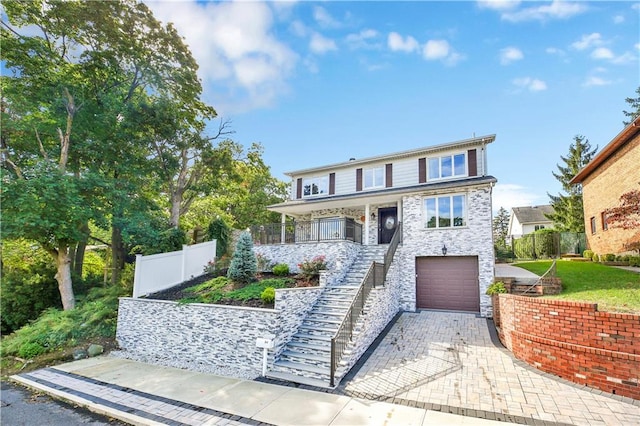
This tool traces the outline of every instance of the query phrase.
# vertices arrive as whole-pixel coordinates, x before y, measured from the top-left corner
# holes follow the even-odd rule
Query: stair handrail
[[[528,287],[523,294],[528,294],[530,290],[534,289],[537,285],[541,284],[545,278],[552,277],[556,277],[556,269],[557,271],[556,265],[557,259],[554,259],[551,265],[545,273],[537,279],[535,283]]]
[[[358,288],[358,290],[343,320],[331,340],[330,379],[330,386],[333,387],[335,382],[335,374],[339,360],[348,344],[352,340],[354,326],[364,310],[364,306],[371,291],[378,283],[383,285],[389,268],[398,245],[401,241],[402,228],[401,223],[399,223],[385,252],[384,259],[384,263],[372,262],[364,277]]]

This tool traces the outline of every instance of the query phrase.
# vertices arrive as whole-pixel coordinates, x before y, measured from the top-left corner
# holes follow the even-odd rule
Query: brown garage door
[[[417,308],[468,311],[479,312],[478,257],[462,257],[445,256],[441,257],[416,257],[416,286]]]

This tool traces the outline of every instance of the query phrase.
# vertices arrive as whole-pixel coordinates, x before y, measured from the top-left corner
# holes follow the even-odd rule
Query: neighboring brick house
[[[512,237],[517,238],[541,229],[548,229],[553,228],[553,221],[547,218],[547,215],[553,214],[555,209],[550,205],[539,205],[541,206],[519,207],[513,207],[511,213],[508,228],[508,237]]]
[[[402,222],[402,244],[395,253],[394,262],[400,272],[400,309],[412,311],[422,308],[461,310],[490,315],[491,299],[484,292],[494,279],[494,259],[492,229],[492,189],[497,180],[487,173],[487,145],[495,140],[495,135],[485,136],[363,159],[355,159],[335,164],[285,173],[292,178],[291,200],[267,208],[282,214],[282,223],[295,219],[295,242],[345,239],[362,241],[363,246],[389,243],[398,223]],[[268,239],[267,244],[281,242]]]
[[[627,126],[592,159],[572,180],[571,184],[582,184],[586,236],[589,248],[598,254],[618,254],[625,253],[624,244],[632,234],[627,230],[608,226],[604,210],[620,205],[620,199],[621,195],[630,191],[640,189],[640,116],[631,123]]]

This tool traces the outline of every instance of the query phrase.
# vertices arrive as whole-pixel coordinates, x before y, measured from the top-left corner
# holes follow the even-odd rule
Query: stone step
[[[322,353],[324,354],[307,353],[290,350],[286,350],[280,355],[285,357],[299,359],[308,360],[313,362],[330,363],[330,352]]]
[[[322,380],[306,377],[284,372],[276,371],[267,371],[266,377],[284,381],[292,382],[312,386],[322,388],[330,388],[329,384],[329,380]]]
[[[296,350],[300,349],[307,350],[311,350],[330,353],[331,352],[331,348],[330,344],[326,344],[322,345],[306,343],[304,342],[291,341],[287,343],[286,348],[288,348]]]
[[[343,310],[339,312],[335,311],[319,310],[315,310],[315,309],[310,312],[309,313],[307,317],[314,315],[317,317],[318,316],[340,317],[343,317],[346,313],[347,310]]]
[[[330,373],[329,368],[324,368],[306,364],[287,361],[276,361],[273,366],[288,368],[288,369],[304,371],[321,375],[325,375],[328,377]]]
[[[307,330],[321,332],[334,333],[338,330],[338,326],[333,327],[329,328],[325,327],[321,327],[314,325],[307,325],[303,323],[299,328],[299,330]]]
[[[342,323],[342,319],[337,319],[315,318],[311,318],[307,317],[303,320],[303,324],[308,321],[309,322],[327,324],[334,324],[339,325]]]
[[[293,339],[303,339],[313,341],[322,341],[329,342],[332,340],[332,336],[323,335],[315,334],[296,333],[292,338]]]

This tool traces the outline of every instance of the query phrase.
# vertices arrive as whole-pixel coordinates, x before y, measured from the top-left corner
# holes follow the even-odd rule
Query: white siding
[[[397,160],[393,164],[393,187],[401,187],[415,185],[418,183],[418,157],[406,159]]]
[[[336,175],[335,192],[336,195],[343,194],[356,193],[356,168],[351,168],[335,171]]]

